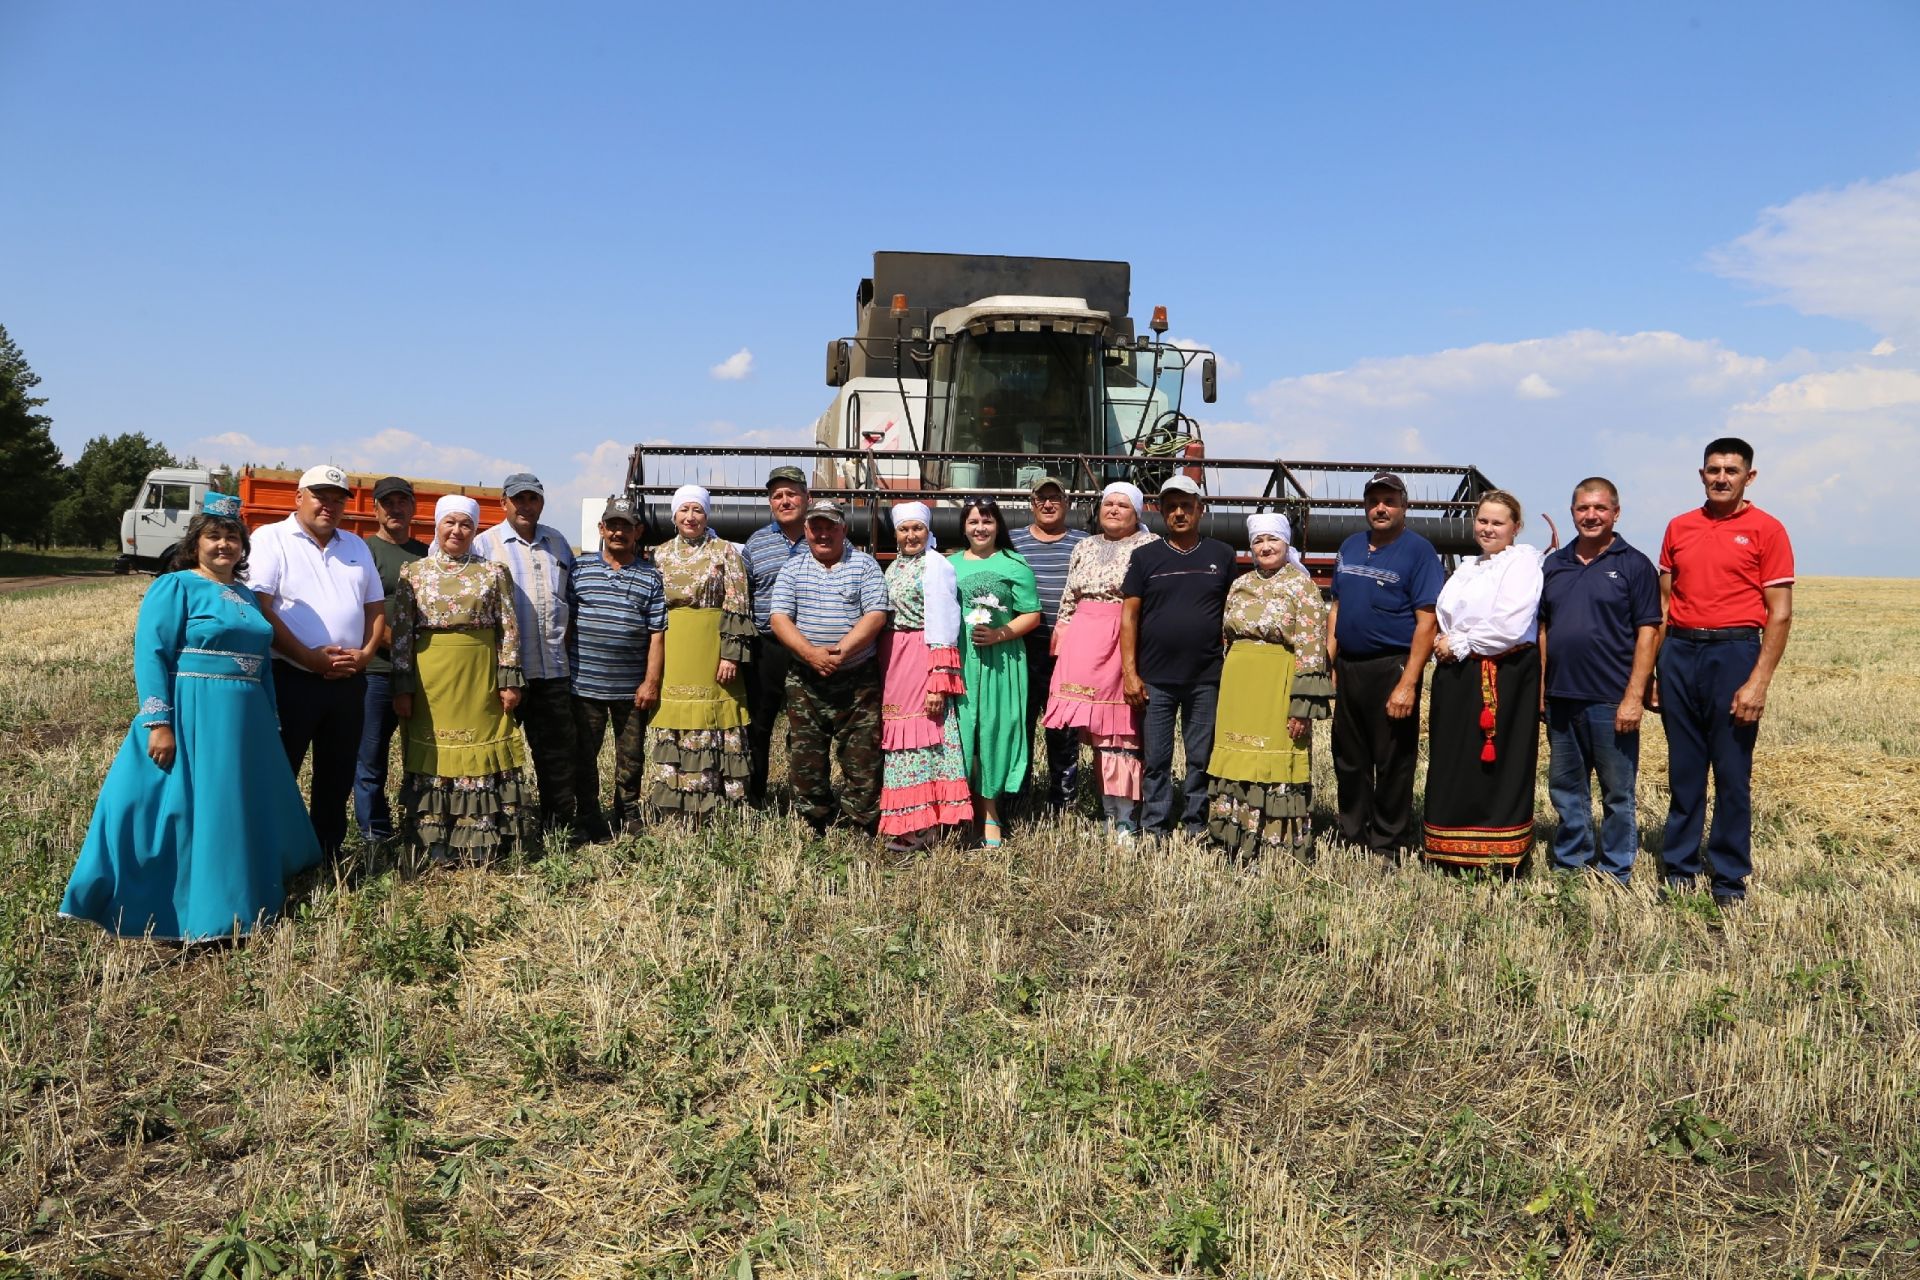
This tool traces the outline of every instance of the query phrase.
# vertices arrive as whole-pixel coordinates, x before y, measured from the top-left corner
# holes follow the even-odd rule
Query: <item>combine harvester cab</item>
[[[810,476],[813,492],[847,504],[854,541],[884,553],[893,549],[885,508],[913,498],[929,502],[942,546],[960,545],[959,505],[967,496],[992,496],[1005,508],[1024,507],[1036,479],[1056,475],[1069,490],[1073,523],[1091,527],[1099,491],[1112,480],[1131,480],[1151,497],[1176,470],[1192,477],[1209,497],[1203,532],[1245,550],[1244,518],[1256,509],[1288,512],[1303,551],[1331,552],[1345,534],[1364,525],[1358,489],[1375,469],[1398,469],[1414,494],[1412,522],[1446,554],[1471,552],[1469,504],[1489,484],[1474,468],[1207,458],[1198,425],[1181,407],[1188,380],[1197,374],[1204,403],[1216,399],[1216,359],[1210,351],[1168,342],[1166,308],[1155,307],[1149,334],[1137,334],[1129,310],[1130,268],[1125,262],[881,252],[856,292],[856,334],[828,343],[825,380],[837,393],[815,425],[812,448],[640,446],[631,457],[627,485],[655,539],[671,536],[670,495],[680,483],[702,483],[715,497],[711,525],[719,535],[739,542],[768,521],[763,480],[774,465],[797,465]]]

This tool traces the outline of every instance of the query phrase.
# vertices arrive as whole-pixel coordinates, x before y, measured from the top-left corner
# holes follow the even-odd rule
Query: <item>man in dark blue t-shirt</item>
[[[1424,537],[1405,529],[1409,498],[1404,482],[1395,473],[1379,472],[1363,488],[1368,530],[1349,537],[1342,545],[1335,566],[1329,648],[1337,685],[1331,738],[1340,830],[1344,840],[1395,860],[1412,844],[1412,792],[1418,748],[1421,680],[1436,634],[1435,607],[1444,578],[1436,551]]]
[[[1225,542],[1198,536],[1201,500],[1197,483],[1180,473],[1162,485],[1159,504],[1167,532],[1163,540],[1140,545],[1132,554],[1124,579],[1121,648],[1124,693],[1129,703],[1145,709],[1142,737],[1143,777],[1142,829],[1161,836],[1172,830],[1174,802],[1171,773],[1177,717],[1187,762],[1180,822],[1189,835],[1206,835],[1207,779],[1223,653],[1221,633],[1226,598],[1236,570],[1236,554]]]
[[[1549,793],[1561,821],[1550,852],[1554,868],[1573,872],[1590,866],[1628,883],[1638,850],[1635,798],[1640,730],[1646,693],[1658,646],[1662,613],[1657,572],[1650,560],[1613,531],[1620,512],[1616,486],[1603,477],[1581,480],[1571,499],[1577,541],[1546,556],[1539,622],[1550,752]],[[1596,773],[1601,783],[1602,820],[1597,843],[1592,823],[1590,777]]]

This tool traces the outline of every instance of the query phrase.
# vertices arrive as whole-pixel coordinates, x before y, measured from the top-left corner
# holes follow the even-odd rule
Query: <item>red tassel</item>
[[[1479,727],[1484,732],[1493,730],[1495,726],[1495,713],[1491,708],[1483,706],[1479,719]]]
[[[1480,758],[1483,763],[1493,763],[1496,759],[1496,750],[1492,741],[1487,741],[1483,745],[1480,755]]]

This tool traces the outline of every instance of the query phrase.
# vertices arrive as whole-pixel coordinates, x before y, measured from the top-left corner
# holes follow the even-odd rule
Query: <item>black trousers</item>
[[[1387,856],[1413,847],[1412,796],[1419,741],[1420,686],[1416,683],[1412,713],[1404,719],[1389,718],[1385,704],[1405,671],[1408,655],[1401,652],[1354,659],[1341,655],[1334,662],[1337,685],[1332,727],[1332,760],[1336,777],[1339,829],[1345,841]]]
[[[748,732],[750,753],[749,802],[757,806],[765,804],[767,794],[771,745],[775,727],[786,720],[786,679],[792,664],[791,652],[774,637],[763,635],[756,640],[753,659],[746,672],[746,688],[750,721]]]
[[[574,723],[570,679],[564,677],[526,680],[516,715],[525,735],[537,782],[541,830],[577,826],[578,818],[574,778],[576,759]]]
[[[1044,776],[1046,780],[1046,805],[1056,811],[1071,805],[1078,789],[1081,743],[1078,729],[1044,729]],[[1026,637],[1025,644],[1028,664],[1028,694],[1026,712],[1027,739],[1031,751],[1035,728],[1045,711],[1056,658],[1049,652],[1050,636],[1033,633]],[[1030,806],[1033,799],[1033,783],[1030,774],[1025,798]],[[1035,752],[1035,761],[1042,759],[1040,753]]]
[[[277,660],[272,673],[282,741],[289,763],[296,775],[311,751],[312,767],[309,789],[309,815],[325,859],[337,858],[348,827],[348,804],[352,794],[365,715],[366,681],[364,674],[334,681]]]

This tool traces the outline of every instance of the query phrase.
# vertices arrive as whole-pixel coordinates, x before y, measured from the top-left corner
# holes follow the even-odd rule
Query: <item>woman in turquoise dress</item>
[[[1014,550],[999,506],[991,498],[974,498],[963,506],[963,529],[968,547],[950,558],[956,574],[962,625],[962,674],[965,691],[955,697],[962,746],[985,847],[998,847],[1002,839],[999,798],[1020,792],[1028,778],[1030,745],[1025,714],[1028,672],[1023,637],[1040,624],[1038,589],[1029,563]]]
[[[197,942],[248,934],[283,910],[287,878],[319,862],[319,845],[280,742],[272,684],[271,629],[249,589],[238,581],[249,545],[236,498],[211,492],[185,533],[175,571],[155,580],[142,600],[135,631],[134,668],[139,710],[106,777],[59,913],[90,921],[121,936]]]

